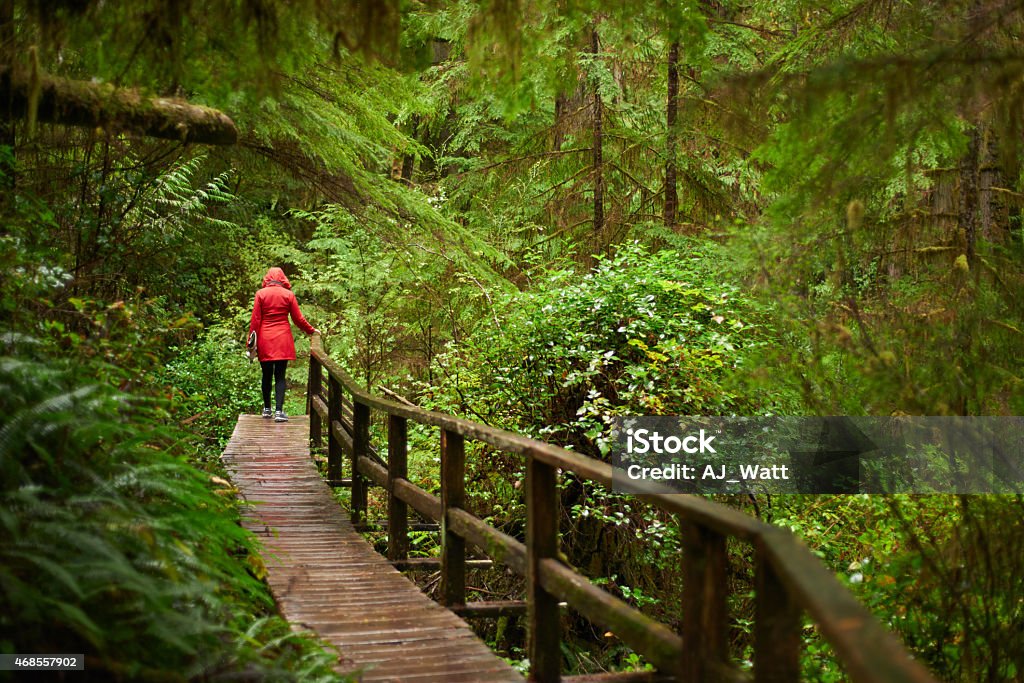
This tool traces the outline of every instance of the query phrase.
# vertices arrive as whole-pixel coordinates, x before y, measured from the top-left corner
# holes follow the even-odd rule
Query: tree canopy
[[[1024,5],[1010,0],[697,0],[607,3],[590,0],[518,0],[422,2],[0,0],[0,253],[8,265],[0,300],[0,408],[9,419],[1,429],[0,589],[12,611],[0,616],[0,652],[18,645],[93,648],[112,677],[180,668],[192,679],[249,668],[273,676],[331,676],[314,640],[285,638],[263,587],[258,550],[236,528],[217,454],[236,415],[256,407],[254,380],[234,349],[267,266],[285,267],[308,317],[359,381],[413,401],[605,457],[612,418],[627,415],[1020,415],[1024,409],[1024,153]],[[756,497],[726,502],[800,534],[944,681],[1018,680],[1024,671],[1019,543],[1024,524],[1020,497]],[[671,520],[635,510],[628,500],[563,481],[564,551],[614,592],[670,621],[683,579],[676,560],[682,541]],[[523,533],[521,462],[471,452],[472,503],[512,535]],[[643,667],[636,655],[570,618],[574,672]],[[817,634],[806,632],[804,669],[819,681],[843,680]],[[410,433],[410,475],[436,483],[430,435]],[[166,649],[117,654],[132,618]],[[730,639],[749,648],[751,601],[737,600]],[[512,660],[523,654],[514,624],[485,633]],[[65,556],[43,546],[57,524],[78,550]],[[737,585],[750,585],[754,558],[733,553]],[[491,577],[488,591],[513,596],[519,588],[505,577]],[[186,602],[180,623],[158,620]]]

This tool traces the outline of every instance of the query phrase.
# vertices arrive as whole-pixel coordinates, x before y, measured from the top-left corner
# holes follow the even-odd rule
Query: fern
[[[158,177],[150,190],[139,203],[141,207],[139,219],[143,221],[148,229],[157,230],[166,237],[183,235],[188,227],[198,221],[214,227],[227,228],[237,227],[235,223],[212,216],[209,211],[213,206],[230,204],[237,199],[228,186],[232,171],[224,171],[200,187],[193,186],[195,176],[206,160],[206,155],[201,154],[177,164]]]
[[[92,680],[135,678],[144,670],[196,679],[246,668],[260,676],[284,680],[332,680],[331,656],[288,630],[278,618],[265,616],[273,604],[266,590],[240,559],[258,552],[253,538],[240,526],[233,502],[211,491],[209,477],[171,452],[182,444],[181,436],[160,425],[153,401],[132,399],[104,385],[76,378],[81,365],[0,357],[0,410],[13,417],[0,432],[0,602],[0,650],[7,652],[85,652]],[[129,423],[123,407],[131,406]]]

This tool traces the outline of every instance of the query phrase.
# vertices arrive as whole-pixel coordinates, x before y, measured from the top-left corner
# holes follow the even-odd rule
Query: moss
[[[237,130],[232,120],[220,111],[177,99],[148,97],[136,90],[115,88],[112,84],[64,79],[40,74],[30,75],[22,71],[0,66],[0,97],[10,102],[8,116],[66,125],[96,127],[188,142],[224,145],[233,144],[237,139]]]

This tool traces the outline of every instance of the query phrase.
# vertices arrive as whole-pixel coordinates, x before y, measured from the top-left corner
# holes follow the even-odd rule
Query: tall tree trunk
[[[405,185],[412,185],[412,179],[415,167],[415,156],[413,155],[407,154],[403,156],[401,171],[401,179]]]
[[[678,71],[679,49],[679,42],[672,42],[668,56],[666,123],[666,155],[665,174],[664,223],[667,228],[671,228],[676,224],[678,208],[677,181],[678,108],[679,75]]]
[[[959,219],[960,228],[963,232],[964,249],[968,263],[972,267],[974,266],[976,242],[978,229],[978,212],[979,178],[980,172],[979,163],[981,140],[981,132],[979,123],[971,133],[966,156],[961,162],[960,175],[960,194]]]
[[[15,123],[11,113],[13,109],[13,95],[9,94],[0,100],[0,146],[10,147],[10,156],[0,154],[0,209],[8,201],[15,186],[15,168],[14,159],[15,137]],[[0,64],[13,65],[15,53],[14,0],[0,0]]]
[[[987,241],[1004,244],[1010,236],[1010,224],[1008,208],[994,188],[1004,186],[1004,179],[1002,167],[1002,160],[998,152],[998,139],[995,131],[987,124],[981,133],[979,155],[979,185],[978,189],[979,203],[979,234]]]
[[[979,223],[979,187],[982,128],[980,121],[976,121],[971,132],[966,155],[961,161],[959,171],[960,180],[957,242],[965,256],[969,274],[977,280],[979,271],[976,261],[976,246]],[[977,356],[974,345],[978,339],[978,311],[969,290],[965,290],[966,300],[958,303],[955,336],[958,352],[951,366],[957,368],[958,381],[954,381],[955,388],[949,405],[957,415],[969,415],[976,407],[978,385],[973,369]]]
[[[565,125],[563,121],[567,103],[567,97],[563,91],[559,91],[555,99],[555,109],[553,139],[553,147],[554,151],[560,151],[564,140],[564,133]]]
[[[604,190],[602,149],[603,145],[603,104],[600,92],[600,80],[596,74],[592,74],[593,100],[593,162],[592,160],[594,182],[593,231],[595,235],[599,234],[604,226],[603,196]],[[596,22],[592,27],[591,38],[591,51],[594,65],[596,63],[599,52],[599,39]]]
[[[415,169],[415,156],[411,154],[403,154],[400,176],[403,183],[408,186],[412,186],[412,180]],[[411,120],[411,131],[410,135],[413,139],[418,140],[418,135],[417,135],[420,119],[418,115],[414,115]]]

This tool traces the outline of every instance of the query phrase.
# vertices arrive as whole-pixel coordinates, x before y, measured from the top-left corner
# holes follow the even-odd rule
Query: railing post
[[[397,479],[407,479],[407,418],[389,414],[388,422],[388,560],[406,560],[408,552],[408,513],[406,503],[394,495],[394,484]]]
[[[727,661],[728,650],[727,631],[727,610],[726,537],[692,522],[682,522],[684,553],[684,597],[683,639],[685,655],[684,680],[693,683],[707,683],[721,680],[721,672]]]
[[[343,446],[335,433],[334,424],[341,421],[342,407],[342,390],[340,381],[328,372],[328,417],[327,421],[328,443],[328,459],[327,476],[329,480],[340,480],[342,476],[342,460]]]
[[[539,574],[539,565],[541,560],[558,557],[558,508],[557,475],[555,468],[528,455],[526,473],[527,497],[527,592],[528,614],[528,655],[530,663],[529,680],[544,683],[555,682],[560,679],[560,617],[557,598],[546,591],[541,585]]]
[[[365,519],[367,504],[367,482],[358,469],[358,462],[361,457],[368,457],[369,451],[369,434],[370,412],[369,406],[359,403],[353,395],[353,444],[351,466],[351,522],[357,524]]]
[[[307,412],[309,416],[310,428],[309,437],[313,446],[322,447],[322,438],[321,417],[315,406],[314,399],[320,397],[322,386],[322,366],[315,356],[311,353],[309,361],[309,373],[307,387]]]
[[[766,541],[758,539],[755,549],[756,555],[754,645],[754,683],[796,683],[800,679],[801,611],[779,578],[766,553],[763,545]]]
[[[463,508],[465,503],[464,486],[464,469],[465,461],[464,440],[461,434],[441,429],[441,459],[442,547],[442,600],[444,605],[449,607],[465,604],[465,540],[449,530],[448,512],[449,508]]]

